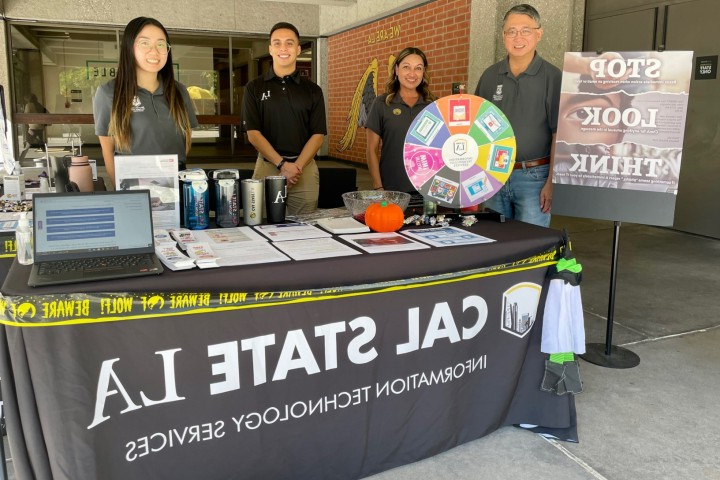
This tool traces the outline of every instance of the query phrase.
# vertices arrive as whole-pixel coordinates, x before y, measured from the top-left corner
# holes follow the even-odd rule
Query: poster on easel
[[[660,225],[672,225],[679,180],[692,65],[693,52],[687,51],[622,52],[588,53],[570,52],[565,54],[553,167],[554,198],[553,214]]]
[[[404,152],[404,163],[406,172],[413,186],[427,199],[449,208],[463,208],[477,205],[494,195],[504,185],[513,169],[516,152],[515,135],[508,119],[494,104],[478,96],[459,94],[440,98],[423,109],[412,122],[405,139]]]

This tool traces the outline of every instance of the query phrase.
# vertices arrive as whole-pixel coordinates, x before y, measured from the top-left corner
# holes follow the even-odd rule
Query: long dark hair
[[[169,36],[164,26],[157,19],[145,17],[137,17],[129,22],[125,28],[121,43],[119,61],[117,72],[109,130],[114,139],[117,152],[130,152],[132,134],[130,124],[133,100],[137,93],[137,80],[134,47],[136,39],[142,29],[148,25],[156,26],[162,30],[169,45]],[[168,50],[167,61],[159,73],[159,78],[163,85],[164,96],[170,108],[170,114],[173,119],[177,130],[185,136],[186,154],[190,151],[191,141],[191,128],[186,105],[175,80],[172,58],[172,50]]]
[[[417,92],[422,96],[425,101],[434,101],[437,97],[431,93],[429,86],[428,63],[426,56],[419,48],[413,47],[407,47],[398,54],[391,70],[386,86],[386,90],[387,96],[385,101],[388,106],[400,88],[400,83],[396,73],[395,69],[404,59],[410,55],[417,55],[421,57],[424,67],[422,82],[416,88]]]

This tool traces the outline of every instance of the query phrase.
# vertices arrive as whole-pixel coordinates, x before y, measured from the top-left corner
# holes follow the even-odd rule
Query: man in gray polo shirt
[[[482,75],[474,93],[492,102],[506,115],[512,126],[516,137],[517,151],[515,167],[503,188],[483,204],[487,207],[501,213],[507,217],[542,226],[549,227],[552,196],[552,161],[557,125],[562,73],[559,69],[542,59],[536,52],[536,48],[543,34],[539,14],[535,8],[526,4],[513,6],[504,16],[503,39],[508,56],[503,60],[489,67]]]

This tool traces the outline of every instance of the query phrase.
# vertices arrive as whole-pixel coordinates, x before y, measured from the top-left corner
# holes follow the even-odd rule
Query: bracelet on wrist
[[[278,170],[281,170],[282,167],[287,161],[284,157],[276,166]]]

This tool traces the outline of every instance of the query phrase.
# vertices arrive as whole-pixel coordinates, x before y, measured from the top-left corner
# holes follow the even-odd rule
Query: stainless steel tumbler
[[[262,222],[263,199],[264,185],[263,180],[247,179],[241,180],[241,191],[242,199],[244,224],[249,226],[258,225]]]
[[[267,219],[268,223],[280,223],[285,222],[287,191],[287,178],[279,174],[279,176],[269,176],[265,178],[265,206],[267,214]]]

